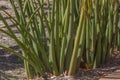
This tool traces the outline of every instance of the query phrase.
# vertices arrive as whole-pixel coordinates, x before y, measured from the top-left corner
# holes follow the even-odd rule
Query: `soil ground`
[[[19,58],[11,53],[8,52],[2,49],[0,49],[0,80],[27,80],[26,77],[26,76],[23,65],[23,61]],[[97,80],[102,77],[108,74],[113,72],[118,69],[120,69],[120,57],[118,51],[117,53],[118,55],[113,57],[109,62],[96,69],[92,70],[88,70],[80,69],[78,72],[77,77],[78,79],[76,80]],[[14,41],[5,35],[1,33],[0,34],[0,44],[2,44],[18,51],[20,51],[20,50],[16,43],[14,42],[16,41]],[[0,8],[1,8],[7,11],[13,15],[14,17],[14,13],[12,13],[12,10],[10,5],[8,1],[9,0],[0,0]],[[19,33],[17,33],[17,31],[15,29],[15,25],[11,23],[9,23],[13,29],[16,35],[18,35],[19,38]],[[0,28],[4,28],[5,30],[5,27],[0,20]],[[9,21],[9,17],[7,17],[5,16],[4,18]],[[0,9],[0,13],[2,13],[1,11]],[[59,79],[62,79],[62,77],[60,76],[61,78]]]

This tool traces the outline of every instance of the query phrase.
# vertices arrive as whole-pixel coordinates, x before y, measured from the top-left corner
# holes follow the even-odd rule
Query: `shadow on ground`
[[[6,51],[2,49],[0,49],[0,80],[19,80],[17,79],[25,77],[25,73],[23,64],[23,60],[22,60],[17,56]],[[9,47],[11,48],[21,53],[21,52],[18,46],[12,46],[14,47]]]

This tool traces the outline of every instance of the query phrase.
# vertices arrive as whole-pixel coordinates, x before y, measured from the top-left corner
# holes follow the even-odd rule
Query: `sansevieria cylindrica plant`
[[[1,9],[6,15],[10,17],[10,21],[14,24],[16,24],[16,28],[20,35],[20,39],[15,35],[12,29],[7,21],[0,12],[0,19],[4,24],[6,26],[7,30],[0,28],[0,32],[1,32],[7,35],[11,38],[16,41],[17,44],[22,51],[22,54],[21,54],[14,50],[8,47],[1,45],[0,46],[2,48],[20,57],[24,60],[24,64],[26,72],[28,76],[28,78],[33,78],[37,76],[41,76],[44,77],[49,75],[47,74],[51,74],[57,76],[66,72],[65,76],[66,75],[71,76],[75,75],[76,72],[82,64],[80,63],[84,63],[85,68],[94,68],[98,67],[108,61],[111,55],[111,53],[114,47],[118,46],[119,48],[120,44],[119,41],[120,35],[119,37],[120,30],[119,32],[120,27],[118,24],[118,2],[115,0],[100,0],[102,1],[94,0],[41,0],[8,0],[11,4],[13,11],[14,9],[15,18],[9,13],[5,10]]]

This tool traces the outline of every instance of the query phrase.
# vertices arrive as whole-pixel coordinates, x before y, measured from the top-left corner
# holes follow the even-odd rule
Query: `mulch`
[[[26,79],[25,73],[24,69],[23,62],[20,58],[15,55],[12,54],[2,49],[0,49],[0,80],[2,79],[1,76],[3,77],[4,76],[8,78],[11,78],[11,76],[13,80],[13,78],[18,79],[22,79],[20,80]],[[79,70],[75,77],[75,80],[97,80],[102,77],[106,76],[106,75],[114,72],[115,71],[120,69],[120,56],[115,57],[111,58],[111,60],[105,64],[101,66],[100,67],[95,69],[91,69],[87,70],[82,68],[80,69]],[[64,80],[66,77],[63,75],[59,75],[61,76],[55,77],[51,80]],[[20,50],[18,46],[13,46],[15,47],[11,47],[11,48],[16,50],[20,52]]]

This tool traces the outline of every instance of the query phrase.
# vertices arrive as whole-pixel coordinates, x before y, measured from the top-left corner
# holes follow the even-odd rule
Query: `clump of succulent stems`
[[[19,32],[21,38],[19,40],[17,37],[10,26],[6,19],[5,19],[1,13],[0,14],[0,20],[3,22],[7,29],[7,31],[0,28],[0,32],[4,33],[14,40],[15,40],[19,47],[22,51],[22,54],[21,54],[14,50],[5,46],[1,45],[0,46],[2,48],[20,57],[24,60],[24,64],[26,72],[28,76],[28,78],[32,78],[38,76],[47,76],[49,73],[54,75],[57,76],[64,73],[66,71],[66,75],[71,76],[75,75],[76,71],[80,68],[83,62],[86,69],[90,69],[98,67],[108,61],[111,55],[112,50],[116,47],[120,48],[120,28],[118,20],[118,4],[117,0],[51,0],[53,1],[46,0],[47,4],[44,4],[44,0],[8,0],[11,4],[13,11],[14,9],[15,18],[11,16],[11,14],[6,11],[1,9],[6,15],[10,17],[10,21],[14,24],[16,24],[16,28]],[[14,3],[17,2],[17,5]]]

